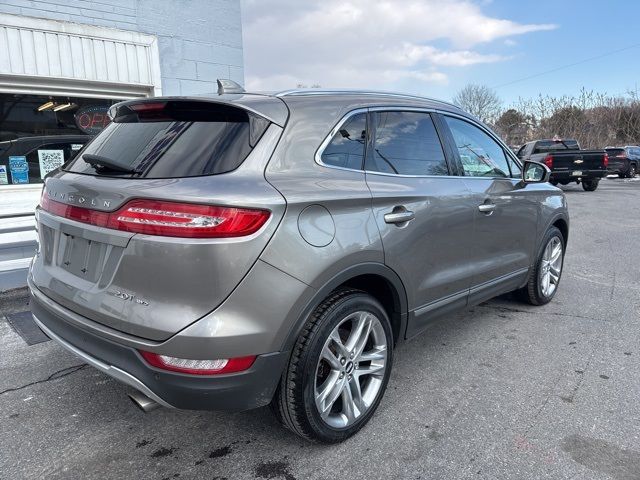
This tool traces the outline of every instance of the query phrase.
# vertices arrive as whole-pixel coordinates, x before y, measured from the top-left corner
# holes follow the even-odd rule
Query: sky
[[[637,26],[640,15],[640,0],[535,0],[242,0],[245,82],[247,90],[279,90],[317,84],[325,88],[364,88],[397,91],[450,100],[459,89],[470,83],[492,87],[507,106],[539,94],[574,95],[582,88],[616,96],[640,88],[640,37]]]

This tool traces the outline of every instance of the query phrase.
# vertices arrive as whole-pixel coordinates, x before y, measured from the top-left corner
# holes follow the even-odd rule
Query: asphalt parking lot
[[[51,341],[28,346],[9,324],[5,315],[28,309],[25,289],[0,295],[0,478],[95,479],[119,478],[294,479],[348,478],[353,479],[405,478],[409,479],[522,478],[640,480],[640,474],[640,190],[640,180],[603,179],[597,192],[584,192],[580,186],[565,187],[571,214],[571,232],[561,287],[553,303],[540,308],[522,305],[507,295],[446,319],[398,350],[389,388],[375,417],[357,436],[338,446],[311,445],[282,429],[267,408],[243,413],[189,412],[160,409],[144,415],[125,395],[130,390],[89,367]]]

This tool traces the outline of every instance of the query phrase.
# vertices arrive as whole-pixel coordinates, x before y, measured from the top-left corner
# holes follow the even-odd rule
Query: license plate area
[[[573,171],[572,174],[572,176],[582,176],[583,174],[583,172],[581,171]]]
[[[108,245],[92,240],[87,239],[71,234],[60,232],[57,256],[57,266],[66,271],[76,276],[91,282],[97,282],[100,276],[107,252]]]

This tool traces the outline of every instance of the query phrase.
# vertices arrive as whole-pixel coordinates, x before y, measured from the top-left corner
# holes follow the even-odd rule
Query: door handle
[[[413,211],[409,211],[400,206],[400,208],[396,207],[393,212],[384,215],[384,219],[385,223],[392,224],[398,224],[407,222],[412,220],[416,217]]]
[[[496,205],[494,204],[482,204],[478,206],[478,210],[483,213],[487,214],[491,214],[496,209]]]

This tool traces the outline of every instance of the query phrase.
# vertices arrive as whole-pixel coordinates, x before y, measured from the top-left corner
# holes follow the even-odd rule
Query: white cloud
[[[496,40],[510,41],[510,37],[555,28],[547,24],[523,24],[488,16],[482,12],[481,5],[467,0],[409,0],[403,1],[377,0],[243,0],[243,18],[246,82],[250,89],[278,89],[295,87],[297,83],[320,84],[324,87],[348,87],[393,88],[395,83],[405,80],[428,84],[447,82],[447,75],[452,69],[507,60],[512,57],[478,51],[478,47],[486,47]]]

